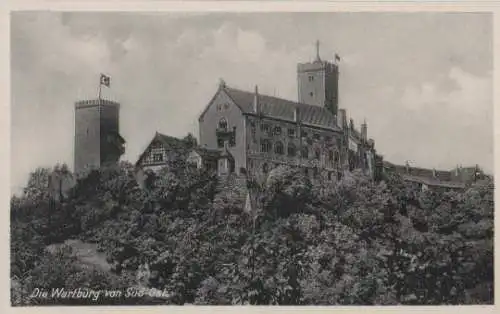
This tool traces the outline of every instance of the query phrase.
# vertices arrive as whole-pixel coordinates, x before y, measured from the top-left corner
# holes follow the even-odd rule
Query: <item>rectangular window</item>
[[[155,153],[154,155],[153,153],[153,161],[156,162],[162,162],[163,160],[163,154],[159,153]]]
[[[321,140],[320,139],[320,135],[316,133],[313,134],[313,139],[317,141]]]
[[[295,129],[289,128],[288,131],[288,136],[294,138],[295,136]]]
[[[217,144],[218,148],[223,148],[224,146],[224,142],[222,138],[218,138],[217,140]]]

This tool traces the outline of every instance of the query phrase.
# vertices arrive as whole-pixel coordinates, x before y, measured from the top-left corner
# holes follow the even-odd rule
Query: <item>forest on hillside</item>
[[[251,182],[252,189],[258,192],[258,202],[253,211],[246,212],[238,187],[221,185],[217,176],[176,162],[156,174],[150,173],[142,188],[136,182],[133,165],[126,163],[94,171],[79,180],[61,201],[54,201],[44,178],[54,173],[70,175],[68,168],[38,169],[33,172],[23,194],[11,198],[10,242],[11,246],[11,303],[15,306],[59,304],[164,304],[229,305],[233,304],[272,305],[384,305],[493,304],[493,237],[494,221],[493,184],[491,180],[478,183],[460,192],[421,191],[405,183],[397,176],[389,176],[376,183],[356,171],[333,183],[312,183],[297,170],[284,167],[275,168],[264,183]],[[124,290],[130,287],[167,291],[161,296],[101,296],[98,300],[50,297],[31,298],[34,289],[64,289]],[[94,244],[105,257],[106,267],[82,262],[67,243],[68,239]]]

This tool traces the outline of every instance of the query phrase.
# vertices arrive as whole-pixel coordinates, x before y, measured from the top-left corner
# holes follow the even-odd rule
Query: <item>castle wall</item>
[[[246,115],[247,168],[251,175],[262,178],[274,168],[280,165],[286,165],[294,167],[299,167],[312,179],[322,177],[326,180],[335,180],[337,173],[342,164],[342,134],[331,130],[302,125],[298,123],[267,118],[256,115]],[[295,145],[295,154],[291,155],[288,150],[290,145]],[[265,151],[263,146],[265,142],[269,143],[269,151]],[[280,143],[282,144],[283,152],[276,151]],[[307,149],[307,157],[302,154],[303,148]]]

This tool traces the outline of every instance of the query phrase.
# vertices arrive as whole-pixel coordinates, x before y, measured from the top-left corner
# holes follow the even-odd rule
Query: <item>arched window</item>
[[[315,157],[316,159],[320,159],[320,150],[321,149],[317,148],[315,150]]]
[[[228,126],[227,120],[225,118],[221,118],[219,121],[218,126],[218,128],[223,130],[227,130]]]
[[[337,164],[339,163],[340,155],[339,157],[339,152],[337,151],[335,151],[334,156],[334,163]]]
[[[301,153],[302,158],[308,158],[309,154],[309,150],[307,146],[304,146],[303,148],[302,146]]]
[[[296,147],[293,143],[289,143],[288,146],[288,156],[293,157],[296,155]]]
[[[265,152],[266,153],[271,151],[271,143],[270,141],[266,139],[262,139],[261,142],[261,152]]]
[[[282,131],[281,127],[279,126],[275,126],[274,129],[273,133],[275,133],[273,134],[277,136],[281,135]]]
[[[334,160],[334,155],[333,151],[329,150],[331,151],[328,151],[328,158],[329,162],[333,162]]]
[[[262,166],[262,172],[265,174],[267,174],[269,170],[269,167],[267,163],[264,163]]]
[[[277,143],[276,141],[275,148],[275,153],[280,155],[284,154],[284,148],[282,142],[278,141]]]

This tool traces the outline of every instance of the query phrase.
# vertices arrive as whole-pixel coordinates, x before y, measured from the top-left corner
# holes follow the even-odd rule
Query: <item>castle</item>
[[[368,138],[366,122],[362,124],[360,130],[355,128],[353,120],[347,120],[345,109],[338,109],[338,90],[339,68],[338,63],[320,59],[318,46],[316,59],[312,62],[298,64],[297,70],[298,88],[298,102],[260,94],[256,85],[254,91],[246,91],[230,87],[222,79],[217,90],[199,117],[199,147],[194,149],[188,159],[200,166],[210,167],[222,175],[233,173],[243,173],[259,178],[265,177],[275,166],[286,165],[299,168],[312,179],[335,180],[346,170],[360,168],[372,177],[376,176],[376,163],[381,163],[381,157],[376,154],[374,140]],[[166,163],[169,144],[176,140],[158,133],[136,164],[142,169],[157,169]]]
[[[409,167],[401,167],[385,162],[375,149],[375,140],[368,138],[368,127],[365,120],[358,130],[352,119],[347,119],[346,109],[339,107],[339,59],[336,54],[333,61],[322,60],[317,42],[315,61],[297,64],[298,100],[294,101],[261,94],[256,85],[254,91],[246,91],[231,87],[221,79],[218,88],[198,118],[199,126],[199,146],[191,148],[183,158],[193,165],[215,171],[221,176],[245,174],[263,180],[273,168],[284,165],[300,169],[307,176],[313,180],[333,181],[338,179],[347,171],[359,169],[376,181],[385,172],[396,172],[404,175],[405,180],[418,184],[423,188],[433,186],[444,186],[450,188],[462,188],[463,180],[448,184],[452,177],[456,179],[461,176],[444,175],[441,170],[439,178],[434,171],[419,171],[425,176],[412,175]],[[118,118],[119,104],[104,99],[76,102],[75,159],[75,172],[117,161],[123,152],[124,139],[119,135]],[[135,163],[140,172],[150,170],[155,171],[163,167],[173,158],[177,158],[176,151],[185,144],[177,138],[157,133]]]

